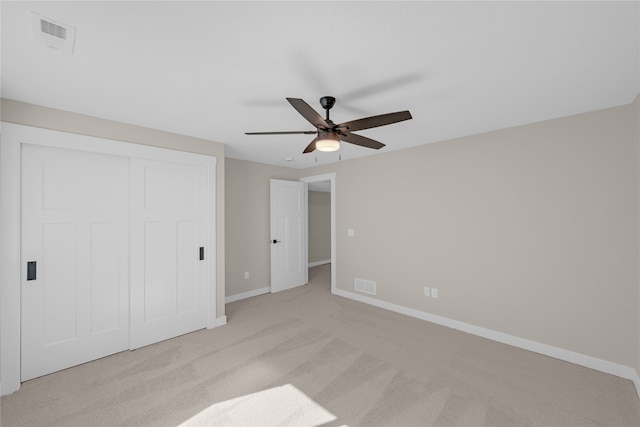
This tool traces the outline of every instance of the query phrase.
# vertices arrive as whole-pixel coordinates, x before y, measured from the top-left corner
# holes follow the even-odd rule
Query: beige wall
[[[304,176],[336,172],[337,288],[354,292],[354,277],[376,281],[381,300],[632,367],[639,364],[638,242],[639,238],[638,117],[636,104],[559,119],[307,169],[301,172]],[[439,299],[422,297],[423,286],[438,287]],[[355,228],[355,238],[347,237],[346,228]]]
[[[226,236],[226,296],[232,296],[264,288],[270,286],[270,204],[269,199],[270,189],[270,179],[297,180],[300,172],[294,169],[226,158]],[[249,271],[249,279],[244,279],[244,271]]]
[[[308,196],[308,259],[309,263],[331,260],[331,192],[309,191]]]
[[[354,277],[377,281],[378,299],[575,352],[640,369],[639,288],[640,195],[638,133],[638,100],[630,105],[433,144],[297,171],[300,177],[336,172],[337,288],[353,292]],[[262,208],[242,219],[244,224],[259,224],[267,231],[251,230],[251,234],[268,235],[267,204],[269,175],[284,174],[287,170],[227,159],[227,217],[231,216],[234,181],[251,174],[253,185],[262,186],[266,194],[260,195]],[[251,278],[261,283],[254,287],[268,286],[268,250],[262,250],[264,270]],[[423,286],[437,287],[441,297],[433,299],[422,297]],[[243,226],[227,221],[227,235],[233,229],[241,232]],[[346,237],[346,228],[356,229],[355,238]],[[287,178],[296,179],[296,170],[290,170]],[[239,279],[243,268],[235,267]]]
[[[97,137],[209,155],[217,157],[216,174],[216,224],[217,248],[216,266],[217,300],[216,314],[219,318],[225,315],[225,226],[224,208],[225,192],[225,168],[224,145],[217,142],[164,132],[156,130],[48,108],[2,98],[1,103],[1,120],[7,122]]]

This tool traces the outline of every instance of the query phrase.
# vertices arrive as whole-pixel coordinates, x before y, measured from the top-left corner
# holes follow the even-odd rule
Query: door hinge
[[[199,260],[204,260],[204,247],[200,247],[199,250]]]

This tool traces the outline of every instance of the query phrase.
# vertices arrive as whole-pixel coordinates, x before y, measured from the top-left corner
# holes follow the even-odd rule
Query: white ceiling
[[[314,130],[288,103],[284,97],[302,98],[324,115],[317,99],[327,94],[338,98],[330,117],[337,123],[367,116],[409,109],[414,120],[360,132],[387,145],[384,152],[633,102],[639,90],[640,44],[639,40],[640,2],[403,2],[359,1],[337,2],[242,2],[21,2],[2,1],[1,91],[2,97],[222,142],[228,157],[300,168],[373,154],[379,152],[343,143],[340,152],[301,154],[313,135],[245,136],[246,131]],[[35,44],[30,16],[32,11],[77,30],[74,51],[71,55]]]

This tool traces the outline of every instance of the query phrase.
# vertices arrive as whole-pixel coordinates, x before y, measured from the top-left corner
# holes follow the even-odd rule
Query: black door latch
[[[36,261],[30,261],[32,262],[27,262],[27,279],[28,281],[32,280],[36,280]]]

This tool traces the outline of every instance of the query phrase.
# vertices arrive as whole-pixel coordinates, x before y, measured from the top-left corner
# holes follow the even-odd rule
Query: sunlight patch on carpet
[[[250,426],[290,426],[305,427],[320,426],[333,421],[338,418],[318,404],[290,383],[282,386],[264,390],[212,405],[181,424],[181,426],[200,426],[204,425],[215,426],[243,427]]]

